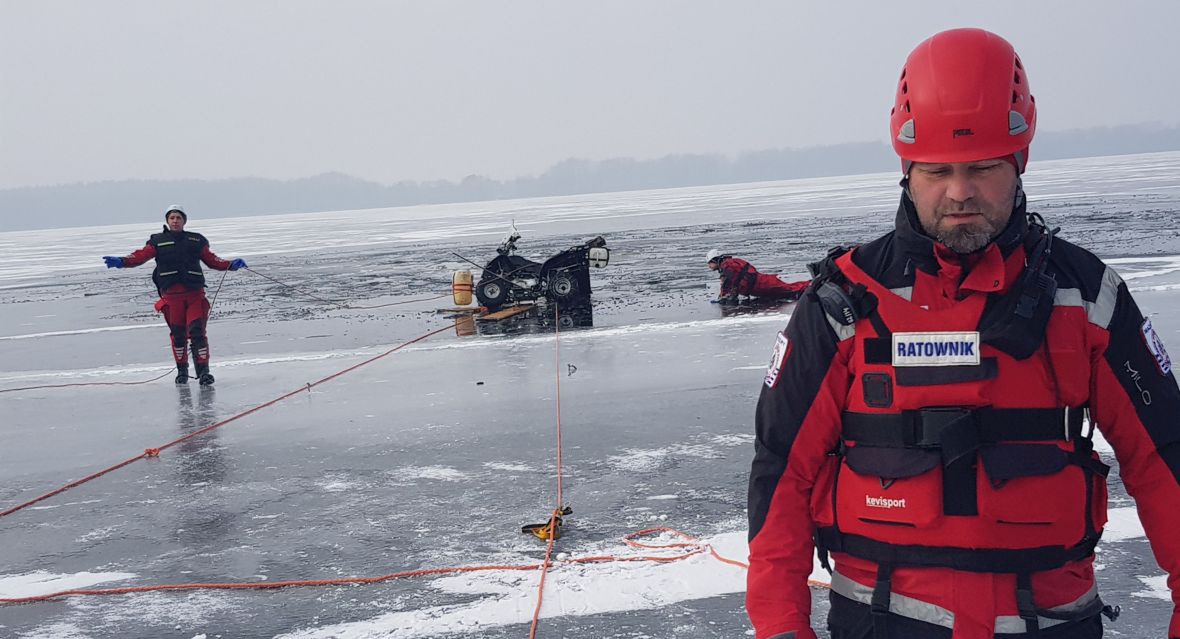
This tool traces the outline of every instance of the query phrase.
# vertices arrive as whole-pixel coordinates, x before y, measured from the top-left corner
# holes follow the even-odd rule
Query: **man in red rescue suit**
[[[206,329],[210,306],[204,292],[205,282],[200,262],[215,270],[235,270],[248,266],[241,258],[228,261],[220,258],[211,251],[208,240],[201,234],[183,230],[188,217],[180,206],[174,205],[165,212],[166,225],[162,232],[151,235],[144,247],[124,257],[104,256],[103,260],[109,268],[135,267],[155,258],[155,267],[152,277],[161,297],[155,308],[162,313],[170,330],[172,350],[178,372],[174,382],[181,384],[189,382],[187,346],[191,345],[198,381],[203,386],[214,384],[214,378],[209,371],[209,352]]]
[[[1027,74],[1009,42],[978,28],[939,32],[914,49],[902,70],[890,130],[903,167],[903,191],[893,232],[846,252],[836,249],[812,268],[814,279],[777,342],[756,413],[756,450],[749,483],[750,564],[746,605],[758,639],[814,639],[808,583],[815,548],[832,571],[828,628],[833,639],[988,639],[1002,637],[1091,639],[1102,636],[1102,616],[1118,615],[1098,597],[1092,554],[1106,521],[1106,467],[1093,450],[1090,436],[1095,425],[1111,445],[1158,563],[1167,574],[1175,606],[1166,637],[1180,638],[1180,392],[1162,343],[1117,274],[1094,255],[1053,235],[1038,215],[1027,213],[1020,179],[1037,122]]]
[[[711,249],[706,256],[707,263],[710,270],[718,271],[721,278],[721,284],[717,303],[735,303],[739,295],[765,299],[794,301],[803,293],[809,282],[805,281],[788,283],[783,281],[773,274],[761,274],[746,260],[723,254],[718,249]]]

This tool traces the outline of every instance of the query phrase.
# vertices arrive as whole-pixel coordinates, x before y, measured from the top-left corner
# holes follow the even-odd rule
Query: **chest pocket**
[[[1082,523],[1085,511],[1076,505],[1089,503],[1093,487],[1087,487],[1084,471],[1102,472],[1100,468],[1088,466],[1093,462],[1088,439],[1081,438],[1082,416],[1081,409],[968,409],[947,407],[883,414],[845,412],[842,436],[845,443],[844,464],[848,472],[841,476],[836,490],[841,507],[861,521],[920,526],[944,515],[979,516],[992,521],[1019,524],[1052,523],[1072,517]],[[1076,451],[1069,451],[1055,442],[1076,440]],[[1058,511],[1049,502],[1065,505]]]
[[[843,467],[837,485],[836,497],[843,517],[851,516],[861,525],[898,525],[918,527],[931,523],[942,514],[941,455],[937,450],[880,447],[862,444],[848,447],[845,452]],[[845,520],[845,527],[850,530],[849,522]]]

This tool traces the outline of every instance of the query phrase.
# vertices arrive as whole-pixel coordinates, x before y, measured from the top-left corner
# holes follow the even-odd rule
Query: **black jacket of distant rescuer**
[[[889,618],[925,629],[905,636],[929,637],[982,638],[1005,632],[1025,637],[1030,620],[1046,632],[1071,619],[1097,620],[1098,600],[1092,549],[1107,519],[1105,470],[1080,427],[1084,407],[1117,454],[1121,475],[1176,598],[1180,585],[1180,395],[1167,354],[1118,275],[1092,254],[1057,238],[1043,270],[1057,285],[1038,305],[1039,284],[1026,281],[1026,257],[1036,266],[1045,227],[1029,225],[1022,205],[1016,208],[1006,229],[984,250],[960,256],[922,234],[912,203],[903,195],[893,233],[830,260],[796,308],[773,356],[756,414],[756,451],[749,484],[750,564],[746,607],[761,639],[789,631],[810,638],[812,548],[816,540],[834,559],[832,622],[842,618],[835,602],[864,609],[888,601]],[[820,282],[840,286],[858,310],[849,324],[824,308]],[[840,311],[840,301],[828,295],[830,311]]]
[[[154,258],[156,265],[152,275],[153,281],[161,295],[168,291],[200,289],[205,287],[205,281],[201,267],[201,262],[216,270],[229,270],[230,262],[219,257],[210,250],[208,240],[201,234],[188,231],[173,232],[165,227],[164,231],[151,235],[145,246],[124,258],[124,266],[129,267],[138,266]]]

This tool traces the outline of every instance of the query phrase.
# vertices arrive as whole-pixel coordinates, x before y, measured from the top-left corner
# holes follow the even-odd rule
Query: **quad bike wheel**
[[[579,287],[577,279],[569,273],[562,272],[554,275],[549,283],[549,293],[553,300],[560,302],[565,302],[573,299],[579,294]]]
[[[480,304],[491,310],[497,309],[504,304],[508,296],[509,288],[505,282],[497,278],[490,278],[485,281],[481,281],[476,287],[475,292],[477,298]]]

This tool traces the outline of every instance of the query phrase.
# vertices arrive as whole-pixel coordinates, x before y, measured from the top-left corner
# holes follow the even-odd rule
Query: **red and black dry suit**
[[[1023,206],[1017,206],[1007,227],[992,244],[971,255],[957,255],[922,234],[911,202],[903,195],[894,232],[826,262],[781,335],[756,411],[756,450],[749,483],[750,564],[746,605],[758,639],[796,630],[800,639],[811,638],[809,576],[816,544],[834,560],[829,628],[833,637],[990,639],[994,636],[1085,639],[1102,635],[1092,553],[1107,518],[1105,465],[1100,462],[1080,422],[1083,409],[1112,446],[1159,565],[1167,572],[1173,600],[1180,605],[1180,396],[1167,355],[1119,276],[1094,255],[1029,224]],[[1167,636],[1180,638],[1180,612],[1175,612]]]
[[[784,282],[772,274],[760,274],[748,261],[730,256],[723,256],[718,266],[718,271],[722,281],[719,296],[723,298],[735,298],[739,295],[750,296],[768,299],[780,299],[793,300],[798,298],[808,285],[807,281],[790,283]]]
[[[163,232],[151,235],[145,246],[123,258],[125,267],[139,266],[154,258],[155,266],[152,277],[161,297],[155,308],[162,313],[171,333],[172,352],[177,365],[187,365],[186,341],[190,344],[195,362],[200,369],[208,365],[209,353],[206,329],[210,305],[204,294],[205,281],[200,262],[215,270],[229,270],[230,262],[215,255],[209,247],[209,242],[202,234],[186,231],[174,232],[165,227]]]

